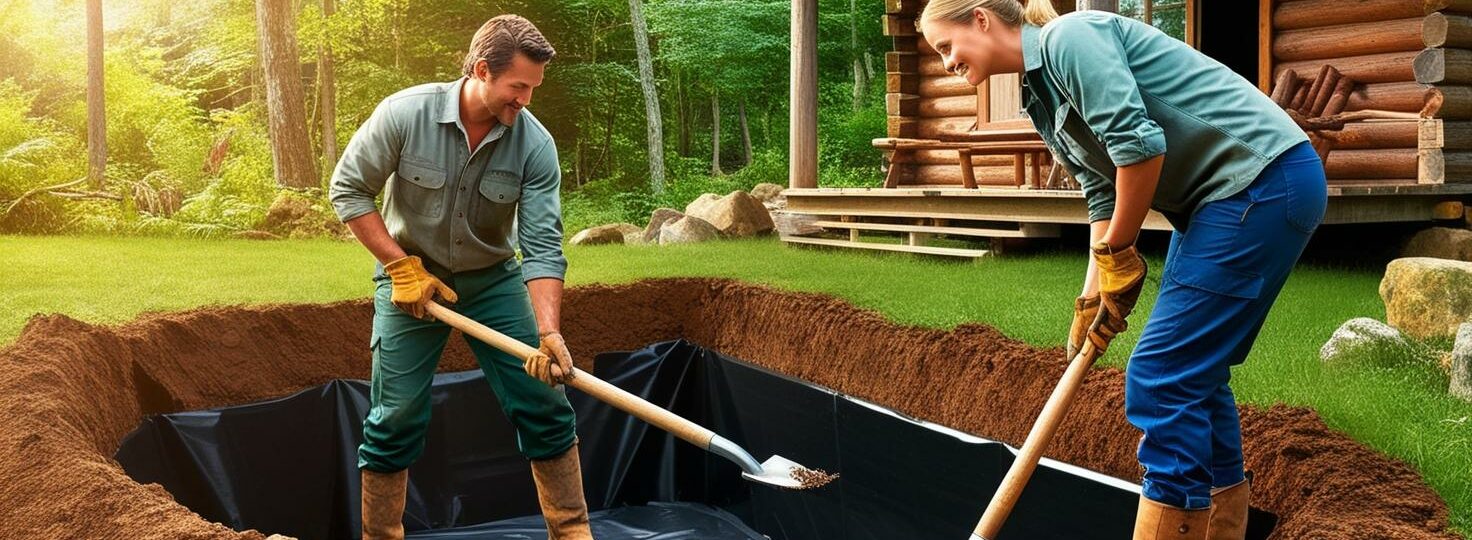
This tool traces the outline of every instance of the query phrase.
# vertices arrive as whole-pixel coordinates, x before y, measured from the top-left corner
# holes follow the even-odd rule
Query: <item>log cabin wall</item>
[[[935,139],[946,133],[964,133],[974,128],[1030,128],[1031,124],[1021,115],[1020,83],[1017,75],[998,76],[979,88],[947,72],[940,57],[916,31],[914,23],[926,2],[922,0],[885,0],[886,12],[882,30],[893,39],[893,50],[886,54],[886,103],[888,118],[887,137]],[[889,165],[897,168],[900,186],[962,186],[962,175],[955,150],[918,151]],[[1013,186],[1016,178],[1013,157],[976,155],[971,158],[978,185]],[[1060,14],[1073,11],[1074,0],[1054,0]]]
[[[1285,69],[1311,80],[1326,63],[1360,83],[1344,111],[1373,110],[1423,113],[1423,121],[1359,121],[1346,125],[1324,167],[1331,183],[1342,185],[1391,185],[1472,182],[1472,0],[1260,0],[1265,21],[1258,29],[1240,29],[1260,35],[1263,60],[1259,72],[1265,92]],[[884,30],[894,41],[893,51],[886,54],[888,137],[931,139],[948,132],[964,132],[975,126],[981,129],[1030,128],[1019,116],[1015,77],[997,77],[979,89],[946,72],[938,54],[915,32],[914,21],[925,4],[924,0],[887,0]],[[895,163],[900,185],[961,185],[961,174],[953,151],[923,151]],[[1010,156],[972,156],[978,183],[985,185],[1012,185],[1015,170]],[[1073,0],[1054,0],[1060,12],[1072,11]]]

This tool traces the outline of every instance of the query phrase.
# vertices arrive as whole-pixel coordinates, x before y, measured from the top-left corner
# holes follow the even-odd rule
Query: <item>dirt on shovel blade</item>
[[[790,475],[801,484],[798,489],[804,490],[817,488],[824,486],[838,479],[839,475],[835,474],[831,474],[821,469],[794,468]]]

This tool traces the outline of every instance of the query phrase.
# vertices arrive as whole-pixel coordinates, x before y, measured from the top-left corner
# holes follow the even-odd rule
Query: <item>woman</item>
[[[918,22],[924,37],[942,56],[947,69],[976,86],[995,73],[1021,73],[1025,111],[1058,162],[1078,180],[1086,198],[1091,226],[1091,258],[1069,336],[1070,354],[1089,338],[1101,352],[1124,324],[1141,290],[1147,266],[1133,246],[1147,213],[1153,207],[1175,226],[1156,304],[1126,369],[1126,415],[1143,433],[1137,456],[1145,471],[1134,539],[1241,539],[1244,535],[1250,488],[1243,472],[1240,425],[1229,381],[1229,367],[1244,361],[1272,304],[1324,212],[1327,200],[1324,171],[1306,136],[1283,111],[1247,81],[1224,66],[1146,24],[1110,13],[1089,11],[1059,17],[1045,0],[1034,0],[1025,8],[1016,0],[930,0]],[[1091,332],[1089,324],[1102,309],[1104,322]]]

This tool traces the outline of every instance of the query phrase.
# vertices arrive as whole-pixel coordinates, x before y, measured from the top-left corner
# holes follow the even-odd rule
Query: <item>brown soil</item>
[[[791,477],[801,483],[797,489],[805,490],[822,487],[838,479],[840,475],[829,473],[822,469],[810,469],[798,467],[793,469],[790,473]]]
[[[0,527],[8,538],[264,538],[254,531],[239,533],[206,521],[177,503],[159,486],[134,483],[109,456],[145,415],[239,404],[284,395],[337,378],[368,378],[371,307],[365,300],[324,305],[224,308],[146,316],[119,327],[94,326],[56,315],[33,317],[15,344],[0,351],[0,403],[7,415],[0,427]],[[581,287],[568,292],[563,331],[583,368],[596,352],[631,349],[678,337],[923,419],[1018,445],[1065,367],[1061,350],[1036,350],[984,326],[966,325],[949,332],[903,327],[830,297],[782,292],[727,280],[650,280],[629,285]],[[1313,411],[1288,407],[1242,408],[1247,466],[1257,474],[1253,504],[1281,515],[1276,539],[1456,539],[1446,530],[1447,508],[1410,467],[1369,449],[1326,427]],[[1083,390],[1047,455],[1137,482],[1139,473],[1133,454],[1138,434],[1124,419],[1122,372],[1099,368],[1088,375]],[[463,341],[455,338],[440,367],[443,372],[475,368]]]

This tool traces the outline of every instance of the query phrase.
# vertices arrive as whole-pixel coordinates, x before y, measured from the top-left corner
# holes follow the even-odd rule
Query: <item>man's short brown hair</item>
[[[473,75],[475,66],[480,60],[486,60],[489,73],[493,76],[503,73],[510,65],[515,54],[518,51],[539,64],[549,62],[555,55],[555,51],[533,23],[518,15],[508,14],[494,17],[485,23],[474,35],[462,67],[463,74],[469,76]]]

